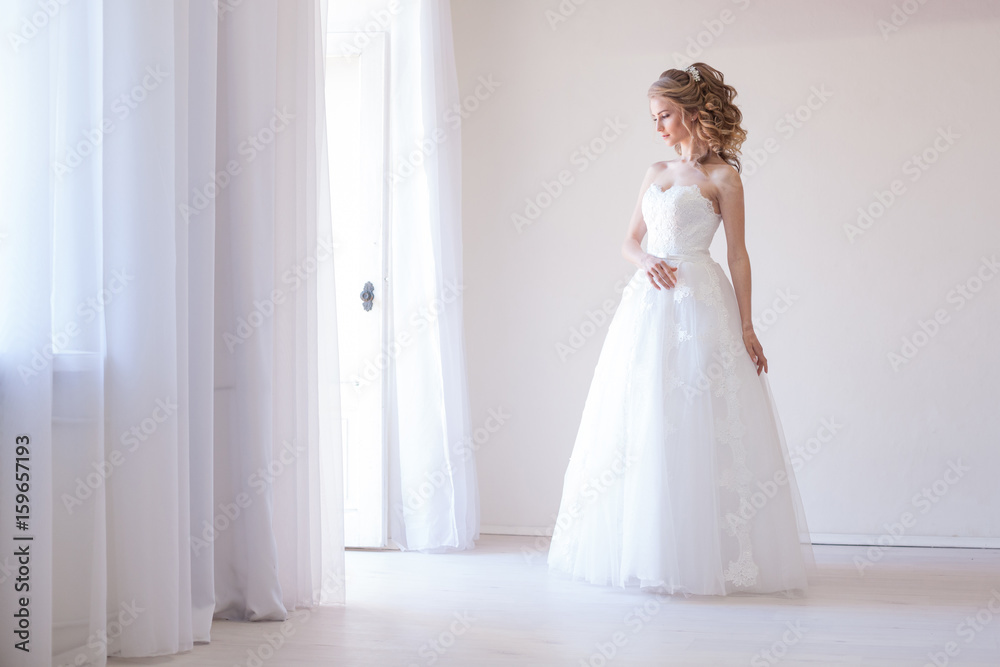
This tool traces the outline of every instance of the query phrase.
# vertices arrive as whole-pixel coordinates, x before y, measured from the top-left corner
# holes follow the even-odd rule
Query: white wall
[[[1000,3],[912,1],[911,15],[883,38],[877,21],[892,18],[893,1],[699,3],[634,0],[451,0],[461,92],[475,105],[463,124],[465,305],[473,421],[484,426],[492,409],[509,415],[478,451],[484,531],[542,533],[554,523],[565,469],[607,324],[563,362],[556,349],[608,299],[617,305],[616,283],[633,271],[618,251],[648,164],[674,156],[653,133],[645,90],[700,33],[705,49],[694,57],[720,69],[736,90],[749,135],[744,151],[747,241],[753,268],[753,309],[758,318],[786,291],[795,297],[785,312],[758,326],[786,436],[793,451],[811,441],[816,450],[797,474],[815,541],[851,541],[879,536],[908,512],[915,518],[899,543],[1000,545],[998,489],[998,348],[990,334],[1000,330],[1000,280],[990,268],[971,300],[955,298],[955,286],[975,281],[983,257],[1000,259],[1000,231],[996,214],[1000,46]],[[511,219],[565,169],[573,179],[532,224],[518,232]],[[894,370],[887,357],[939,310],[946,320],[911,360]],[[844,229],[897,179],[903,193],[852,243]],[[580,163],[577,148],[598,138],[610,118],[627,125],[593,162]],[[925,171],[913,171],[912,157],[927,150],[938,157]],[[953,485],[944,480],[951,460],[970,467]],[[552,29],[546,14],[562,6],[576,10]],[[933,150],[941,129],[958,136],[942,153]],[[725,239],[721,228],[711,252],[725,268]],[[940,497],[915,503],[913,497],[936,482]],[[720,17],[727,21],[715,37],[705,25]],[[797,128],[781,120],[791,114],[804,118]],[[811,92],[819,88],[833,93],[823,103]],[[827,419],[838,425],[831,438],[822,427]],[[491,93],[481,82],[491,77],[499,84]]]

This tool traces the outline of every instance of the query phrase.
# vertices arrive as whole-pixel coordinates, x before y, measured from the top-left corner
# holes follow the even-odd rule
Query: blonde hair
[[[741,172],[740,149],[748,134],[740,125],[742,114],[733,101],[737,93],[734,87],[725,84],[722,73],[702,62],[697,62],[692,65],[700,73],[701,81],[697,80],[685,69],[668,69],[649,87],[648,96],[650,100],[657,96],[666,98],[682,109],[682,123],[699,142],[708,146],[707,150],[695,158],[697,165],[703,165],[713,151]],[[681,149],[678,143],[675,148],[679,154]]]

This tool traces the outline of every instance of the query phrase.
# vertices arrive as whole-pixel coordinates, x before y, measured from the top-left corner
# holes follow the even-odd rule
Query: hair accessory
[[[699,71],[695,68],[693,64],[688,66],[685,70],[695,81],[701,81],[701,77]]]

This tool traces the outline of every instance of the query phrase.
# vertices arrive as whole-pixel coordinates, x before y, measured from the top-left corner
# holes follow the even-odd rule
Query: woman
[[[736,92],[716,69],[699,62],[685,69],[667,69],[647,92],[655,131],[680,157],[652,165],[646,174],[621,252],[637,269],[610,324],[596,367],[565,476],[562,498],[548,556],[550,568],[593,583],[689,595],[727,595],[735,593],[804,593],[814,561],[802,507],[767,377],[767,361],[752,325],[750,264],[744,241],[744,205],[738,153],[747,133],[739,126],[743,116],[733,102]],[[708,250],[720,222],[724,223],[732,284]]]

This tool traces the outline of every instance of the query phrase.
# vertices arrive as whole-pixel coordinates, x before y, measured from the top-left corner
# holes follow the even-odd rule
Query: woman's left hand
[[[752,327],[743,330],[743,338],[745,346],[750,357],[757,367],[757,374],[760,375],[761,371],[767,372],[767,361],[763,354],[762,347]]]

